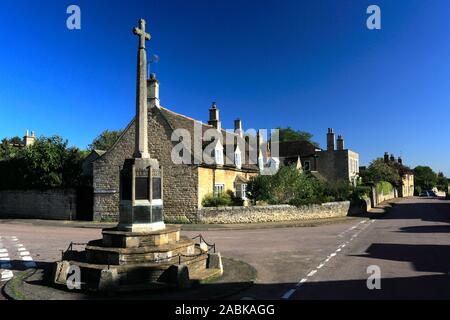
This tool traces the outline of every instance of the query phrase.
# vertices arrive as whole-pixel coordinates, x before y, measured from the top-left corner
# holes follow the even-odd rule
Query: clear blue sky
[[[124,128],[133,116],[135,105],[135,81],[137,38],[130,33],[140,17],[145,18],[153,38],[148,44],[150,52],[160,55],[160,61],[154,68],[160,81],[161,104],[173,110],[207,122],[210,103],[217,100],[224,128],[232,128],[234,118],[240,117],[245,127],[268,128],[287,126],[311,132],[321,145],[325,145],[326,128],[330,127],[343,134],[348,147],[360,153],[362,165],[388,151],[402,156],[408,165],[427,164],[450,175],[450,107],[450,4],[447,0],[421,1],[344,0],[314,1],[219,0],[215,1],[157,1],[43,0],[39,1],[3,0],[0,5],[0,110],[0,137],[22,135],[26,129],[35,130],[38,135],[58,134],[68,139],[70,144],[85,148],[102,130]],[[71,4],[80,5],[82,12],[82,31],[69,31],[66,27],[66,8]],[[380,5],[382,13],[382,31],[371,31],[366,28],[366,8],[371,4]]]

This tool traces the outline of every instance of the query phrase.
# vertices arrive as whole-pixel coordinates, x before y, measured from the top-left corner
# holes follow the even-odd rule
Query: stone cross
[[[139,43],[137,67],[136,99],[136,114],[135,123],[136,127],[135,138],[135,145],[134,158],[149,158],[148,145],[147,110],[147,81],[146,77],[147,73],[147,61],[145,45],[145,41],[150,40],[151,38],[150,34],[145,31],[146,22],[143,18],[139,22],[139,27],[133,28],[133,33],[139,37]]]
[[[133,32],[134,34],[139,36],[140,38],[140,44],[139,49],[145,49],[145,41],[151,39],[151,35],[148,33],[146,33],[145,29],[146,23],[144,19],[140,19],[139,23],[139,27],[135,27],[133,30]]]

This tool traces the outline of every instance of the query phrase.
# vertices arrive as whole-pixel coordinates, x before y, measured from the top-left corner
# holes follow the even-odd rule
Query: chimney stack
[[[208,124],[214,127],[219,130],[221,130],[221,123],[219,119],[219,109],[218,111],[215,101],[214,103],[213,101],[212,106],[209,110],[209,119]]]
[[[264,158],[262,148],[262,142],[260,130],[258,130],[257,133],[257,160],[259,169],[262,170],[264,169]]]
[[[342,136],[343,135],[338,135],[337,142],[337,150],[344,150],[344,140]]]
[[[384,155],[384,162],[387,163],[389,162],[389,156],[388,152],[385,152]]]
[[[327,150],[330,151],[334,151],[335,149],[335,136],[334,132],[332,128],[328,128],[327,137]]]
[[[147,100],[148,106],[150,109],[154,107],[160,107],[159,86],[159,82],[156,78],[156,74],[155,73],[151,73],[150,75],[150,79],[147,80],[147,87],[148,95]]]
[[[243,134],[242,121],[240,119],[236,119],[234,122],[234,129],[236,134],[242,138],[243,138]]]

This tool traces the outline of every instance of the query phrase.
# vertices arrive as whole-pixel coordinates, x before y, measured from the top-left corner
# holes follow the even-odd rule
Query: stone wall
[[[44,191],[32,190],[20,191],[0,191],[0,218],[27,218],[44,219],[67,220],[76,220],[76,192],[73,190],[50,190]]]
[[[171,139],[171,129],[167,122],[156,108],[152,108],[148,114],[148,136],[150,157],[157,159],[163,168],[163,182],[164,212],[168,222],[184,222],[195,221],[198,202],[198,168],[194,166],[182,165],[174,165],[171,160],[172,143]],[[132,157],[134,149],[135,124],[133,120],[115,145],[106,153],[94,162],[93,168],[94,206],[94,220],[101,221],[116,221],[119,213],[119,173],[125,159]]]
[[[385,201],[387,201],[398,197],[398,195],[396,190],[394,187],[393,189],[390,193],[386,194],[383,194],[383,192],[378,193],[375,186],[372,186],[371,189],[371,196],[370,194],[371,205],[372,207],[376,207],[379,204]]]
[[[333,202],[316,205],[311,205],[298,207],[287,205],[258,206],[244,207],[231,207],[203,208],[198,211],[198,219],[200,223],[211,224],[217,223],[220,224],[246,223],[269,222],[294,221],[312,219],[334,218],[347,216],[350,212],[353,214],[363,213],[363,209],[358,207],[351,207],[349,200],[341,202]]]

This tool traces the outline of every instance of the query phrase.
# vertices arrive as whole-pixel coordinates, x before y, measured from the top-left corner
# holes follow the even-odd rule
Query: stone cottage
[[[300,168],[328,181],[338,181],[342,180],[351,182],[355,186],[359,177],[359,154],[349,149],[345,149],[343,137],[340,134],[336,140],[333,128],[329,128],[327,134],[327,149],[323,150],[308,141],[288,141],[279,143],[279,148],[280,162],[285,165],[295,164]]]
[[[196,128],[200,128],[202,133],[213,128],[223,136],[229,132],[222,129],[217,106],[214,102],[209,111],[208,125],[160,106],[159,93],[159,83],[154,74],[147,81],[148,93],[148,143],[150,156],[157,159],[163,168],[163,179],[164,213],[167,221],[176,222],[192,222],[196,221],[198,209],[202,207],[202,200],[207,194],[231,191],[237,198],[245,198],[246,181],[252,176],[257,175],[259,171],[258,164],[250,164],[249,157],[241,157],[242,153],[250,153],[248,143],[244,142],[244,150],[240,149],[238,144],[233,141],[234,156],[230,158],[226,151],[227,143],[223,140],[217,141],[211,153],[213,163],[206,163],[202,160],[195,159],[195,144],[194,138]],[[135,120],[133,119],[113,146],[93,162],[94,220],[116,220],[119,210],[119,171],[125,159],[133,157],[135,128]],[[175,164],[172,156],[173,148],[181,143],[189,149],[190,163]],[[174,132],[181,129],[191,134],[192,141],[180,139],[174,142]],[[242,134],[242,124],[241,120],[236,120],[234,137]],[[201,149],[207,147],[207,141],[201,141]]]
[[[414,171],[408,167],[404,165],[401,156],[396,159],[393,154],[389,155],[389,153],[385,151],[384,158],[384,162],[389,165],[396,169],[399,174],[400,178],[400,184],[397,191],[399,197],[410,197],[414,196]]]

